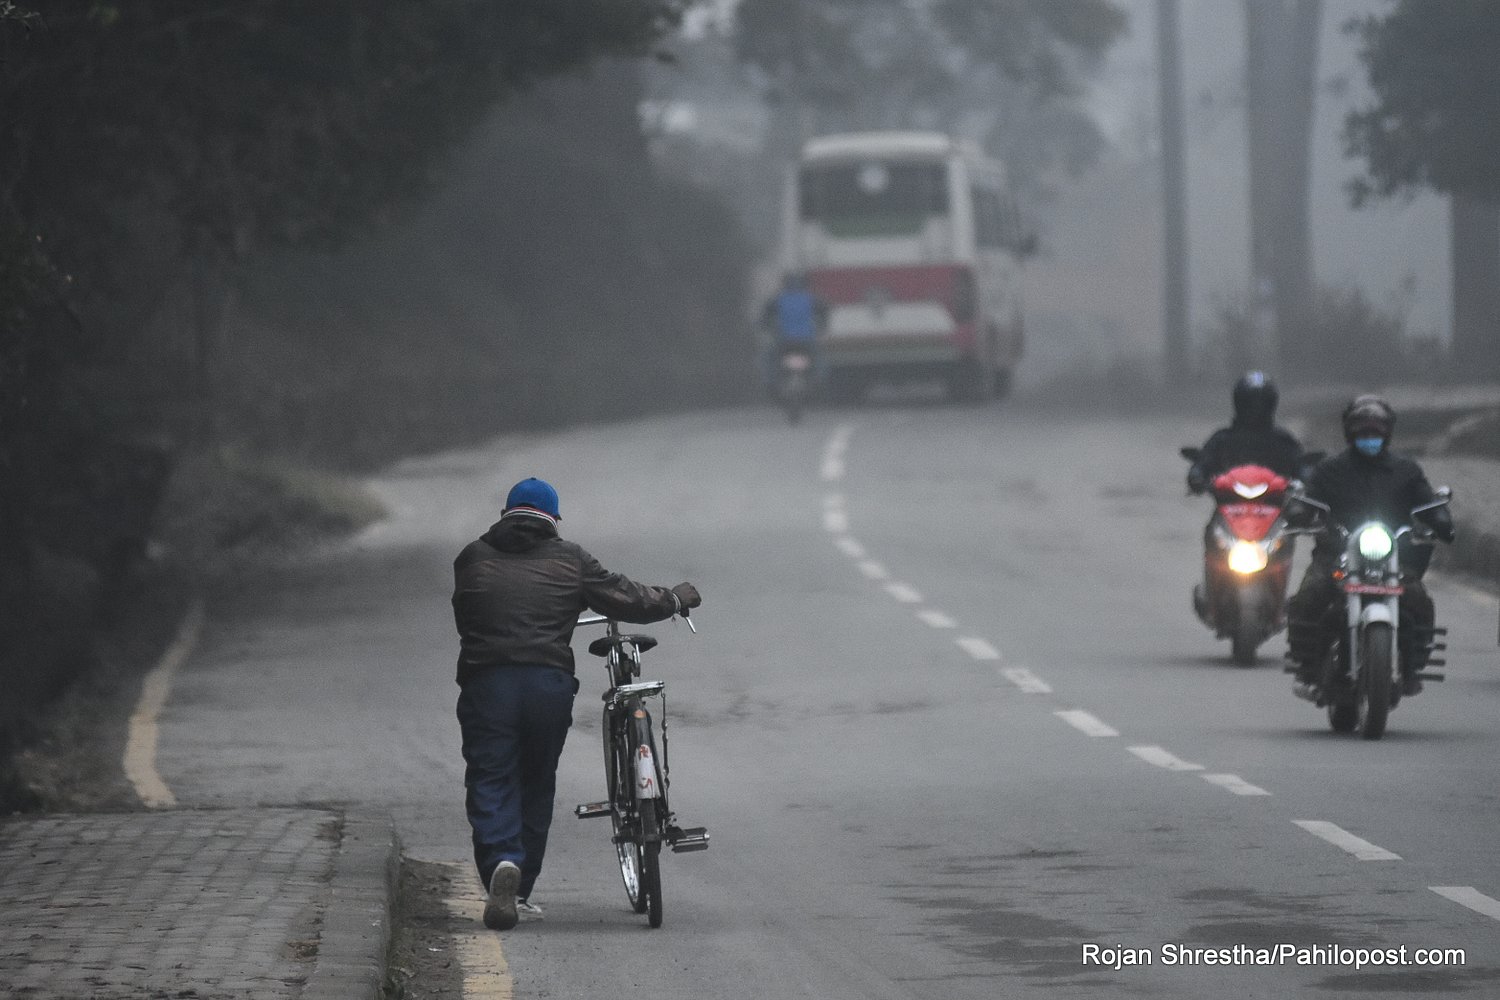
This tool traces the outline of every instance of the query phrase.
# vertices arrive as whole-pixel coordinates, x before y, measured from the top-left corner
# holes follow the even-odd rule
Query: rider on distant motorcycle
[[[767,360],[767,375],[769,383],[774,385],[774,373],[783,354],[793,350],[805,352],[817,364],[817,340],[826,325],[828,308],[826,303],[812,292],[804,276],[795,272],[786,274],[781,291],[766,303],[762,316],[762,325],[772,332],[775,340]]]
[[[1301,445],[1293,435],[1273,422],[1279,395],[1274,383],[1261,371],[1251,371],[1238,380],[1232,391],[1234,416],[1230,426],[1216,430],[1203,446],[1187,474],[1188,489],[1195,494],[1203,493],[1216,476],[1236,466],[1250,464],[1266,467],[1279,474],[1292,479],[1299,474],[1302,455]]]
[[[1188,489],[1195,494],[1203,494],[1217,476],[1239,465],[1259,465],[1290,479],[1299,476],[1302,459],[1302,446],[1292,434],[1273,422],[1280,394],[1273,382],[1262,371],[1251,371],[1237,381],[1232,392],[1234,415],[1231,425],[1215,431],[1199,451],[1187,474]],[[1193,606],[1200,618],[1209,621],[1211,581],[1206,578],[1204,583],[1194,586]],[[1204,532],[1205,552],[1215,551],[1214,523],[1211,519]]]
[[[1329,507],[1331,523],[1352,530],[1369,520],[1378,520],[1395,528],[1411,523],[1411,509],[1434,501],[1435,494],[1418,463],[1388,450],[1395,423],[1394,409],[1378,395],[1360,395],[1348,404],[1341,417],[1348,448],[1318,464],[1309,481],[1304,495]],[[1321,680],[1321,663],[1332,637],[1322,625],[1323,615],[1340,596],[1340,584],[1332,577],[1343,547],[1335,535],[1325,532],[1318,536],[1311,562],[1298,591],[1288,602],[1288,638],[1299,685],[1316,686]],[[1435,614],[1433,602],[1421,581],[1431,557],[1431,548],[1414,545],[1403,535],[1400,559],[1404,589],[1399,601],[1402,627],[1398,630],[1404,694],[1420,692],[1422,682],[1415,675],[1424,667]],[[1452,518],[1445,506],[1418,515],[1440,540],[1450,543],[1456,535]]]

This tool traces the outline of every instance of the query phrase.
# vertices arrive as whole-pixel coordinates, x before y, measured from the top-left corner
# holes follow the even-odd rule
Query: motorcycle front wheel
[[[1362,662],[1358,688],[1359,732],[1365,740],[1379,740],[1384,734],[1391,703],[1393,633],[1389,623],[1377,622],[1367,625],[1362,641]]]
[[[1236,665],[1244,667],[1254,666],[1257,661],[1257,652],[1260,641],[1260,630],[1252,626],[1241,625],[1237,628],[1231,638],[1231,658]]]

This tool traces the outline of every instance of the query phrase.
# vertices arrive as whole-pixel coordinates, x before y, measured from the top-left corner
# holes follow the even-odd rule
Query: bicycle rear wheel
[[[613,840],[625,890],[633,913],[647,913],[648,898],[643,888],[643,860],[634,794],[632,748],[628,738],[629,726],[620,727],[607,709],[604,718],[604,753],[609,795],[613,808],[611,812]]]
[[[663,906],[660,864],[660,852],[669,813],[666,805],[664,776],[648,712],[638,711],[633,714],[632,751],[643,746],[649,748],[653,767],[656,790],[659,797],[643,798],[638,801],[640,824],[640,844],[639,853],[641,884],[641,892],[645,899],[645,908],[637,912],[647,912],[649,927],[658,929],[663,923]]]
[[[639,848],[641,894],[645,897],[649,928],[660,928],[663,921],[663,907],[661,887],[660,856],[661,840],[649,840]],[[642,805],[641,815],[643,827],[656,822],[658,803],[654,800],[646,800]]]

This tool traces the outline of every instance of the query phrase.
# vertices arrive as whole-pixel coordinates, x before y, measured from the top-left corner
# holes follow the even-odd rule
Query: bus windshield
[[[860,162],[806,165],[800,172],[800,216],[803,221],[820,223],[832,237],[843,238],[911,236],[919,233],[929,216],[945,216],[949,209],[945,163],[928,162],[866,160]]]

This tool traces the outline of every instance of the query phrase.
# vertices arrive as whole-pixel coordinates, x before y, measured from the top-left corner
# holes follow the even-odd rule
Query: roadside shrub
[[[358,484],[335,475],[279,460],[258,457],[233,449],[189,453],[179,461],[160,509],[156,537],[163,549],[162,556],[191,576],[211,577],[246,560],[292,552],[324,537],[352,533],[385,515],[382,506]]]
[[[1359,288],[1352,286],[1321,286],[1315,290],[1311,325],[1304,335],[1309,346],[1308,361],[1286,369],[1278,365],[1276,346],[1268,318],[1259,316],[1246,296],[1228,296],[1217,304],[1212,322],[1199,333],[1198,370],[1207,377],[1231,376],[1256,367],[1272,368],[1282,382],[1329,382],[1374,384],[1435,373],[1441,366],[1440,350],[1431,338],[1421,339],[1408,336],[1405,311],[1399,303],[1386,309],[1376,304]]]

